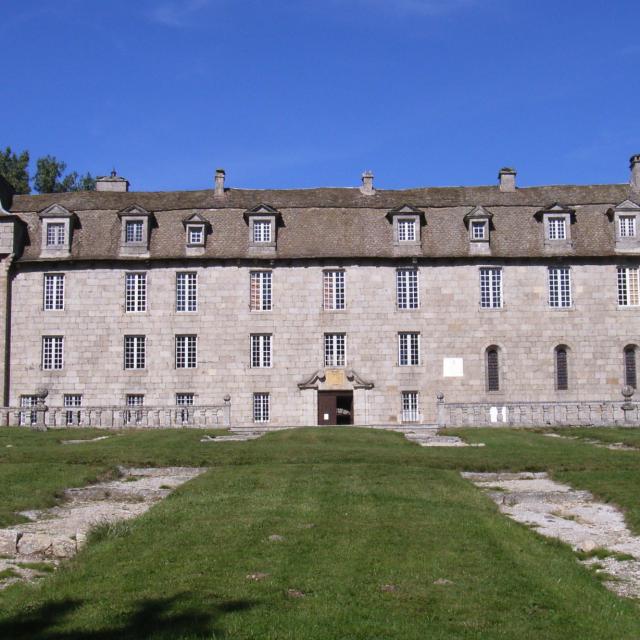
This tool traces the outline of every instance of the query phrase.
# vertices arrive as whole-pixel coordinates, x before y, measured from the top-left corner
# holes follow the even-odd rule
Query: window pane
[[[499,367],[498,350],[494,348],[491,349],[487,350],[486,358],[487,366],[487,391],[499,391]]]
[[[568,377],[567,354],[567,350],[563,347],[558,347],[555,352],[556,358],[556,386],[557,390],[568,390]]]

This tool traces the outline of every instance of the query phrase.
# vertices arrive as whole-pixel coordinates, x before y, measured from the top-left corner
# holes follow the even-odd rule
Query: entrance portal
[[[353,418],[353,391],[318,391],[318,425],[350,425],[354,423]]]

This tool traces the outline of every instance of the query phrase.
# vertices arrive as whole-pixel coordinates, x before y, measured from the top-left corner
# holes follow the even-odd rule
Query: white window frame
[[[480,267],[480,307],[484,309],[498,309],[503,307],[503,271],[501,267]]]
[[[622,307],[633,307],[640,306],[640,269],[637,267],[617,267],[617,274],[618,296],[618,305]]]
[[[21,409],[32,409],[30,410],[23,410],[19,412],[19,426],[33,425],[37,424],[37,412],[35,409],[38,403],[39,397],[31,395],[22,395],[20,398],[20,405]]]
[[[147,311],[147,272],[131,272],[125,274],[125,313],[139,313]]]
[[[198,278],[196,272],[178,272],[176,275],[176,312],[182,313],[185,312],[197,312],[198,308]]]
[[[140,245],[145,243],[144,233],[145,225],[145,221],[142,219],[125,219],[124,222],[125,227],[124,230],[124,242],[128,245]]]
[[[263,392],[253,393],[253,419],[254,423],[268,423],[270,420],[270,394]]]
[[[66,231],[67,223],[64,221],[48,221],[45,223],[46,227],[46,248],[52,248],[63,247],[67,244],[66,239]]]
[[[420,366],[420,332],[398,332],[398,362],[399,366]]]
[[[634,214],[621,214],[618,215],[618,238],[623,239],[636,238],[637,234],[637,216]]]
[[[82,394],[64,394],[63,399],[63,404],[66,410],[65,415],[65,424],[68,426],[75,425],[79,425],[81,421],[81,411],[77,410],[82,406]]]
[[[64,336],[42,336],[42,370],[60,370],[64,368]]]
[[[347,358],[346,355],[346,333],[324,333],[324,367],[345,367]]]
[[[205,228],[204,224],[187,224],[187,244],[190,246],[200,246],[204,245],[205,241]]]
[[[399,216],[397,219],[397,239],[399,243],[415,243],[418,241],[417,224],[417,217],[403,217]]]
[[[139,409],[144,406],[144,394],[126,394],[126,405],[128,408],[125,412],[124,421],[126,425],[137,425],[142,423],[143,412]],[[133,409],[137,406],[138,410]]]
[[[485,241],[488,239],[488,235],[487,231],[488,227],[488,220],[471,220],[471,241]]]
[[[565,241],[568,239],[567,228],[567,216],[562,216],[549,215],[547,221],[548,240],[555,241]]]
[[[346,307],[346,276],[344,270],[325,270],[323,273],[323,302],[324,310],[329,311],[344,310]]]
[[[402,418],[402,423],[415,423],[420,421],[419,402],[419,393],[416,391],[402,391],[401,394]]]
[[[255,218],[252,221],[252,242],[255,244],[268,244],[273,243],[273,219]]]
[[[419,288],[419,272],[417,268],[405,268],[403,267],[396,270],[396,304],[398,309],[418,309],[420,305]]]
[[[272,368],[272,334],[251,334],[250,339],[250,360],[251,368]]]
[[[192,392],[178,392],[175,397],[177,410],[176,418],[183,425],[191,424],[193,415],[192,407],[194,406],[195,394]]]
[[[272,311],[272,271],[260,270],[262,271],[250,271],[250,310],[255,312],[268,311]]]
[[[146,335],[124,335],[124,370],[142,370],[146,368]]]
[[[44,274],[43,281],[43,310],[64,310],[65,276],[65,274],[57,273],[53,274]]]
[[[197,368],[197,335],[189,334],[183,335],[175,335],[175,367],[178,369],[193,369]]]
[[[568,267],[548,267],[548,303],[550,308],[572,308],[572,302],[571,269]]]

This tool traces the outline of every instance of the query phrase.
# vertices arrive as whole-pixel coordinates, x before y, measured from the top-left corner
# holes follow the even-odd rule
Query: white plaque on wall
[[[443,377],[463,377],[463,358],[443,358]]]

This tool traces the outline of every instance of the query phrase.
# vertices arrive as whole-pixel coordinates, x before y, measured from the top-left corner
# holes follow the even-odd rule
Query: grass
[[[14,569],[10,568],[7,568],[1,571],[0,572],[0,582],[9,578],[18,577],[19,575]]]
[[[185,639],[223,638],[288,639],[523,639],[638,639],[639,605],[609,593],[566,545],[547,539],[499,514],[492,501],[459,475],[459,471],[549,470],[554,477],[603,496],[625,508],[637,534],[640,522],[637,488],[640,478],[640,452],[607,450],[518,430],[462,430],[455,433],[471,441],[487,443],[485,448],[426,449],[407,442],[399,434],[353,429],[305,429],[279,432],[248,443],[200,443],[202,431],[130,431],[123,436],[76,447],[60,445],[60,439],[95,436],[88,430],[38,433],[6,429],[0,431],[0,515],[11,521],[13,510],[53,504],[63,488],[84,483],[122,465],[208,466],[210,471],[183,486],[136,521],[101,527],[92,534],[87,548],[36,587],[20,584],[0,592],[0,638],[62,640],[122,638]]]
[[[43,573],[50,573],[54,571],[55,567],[50,564],[43,562],[19,562],[15,564],[21,568],[27,569]]]

